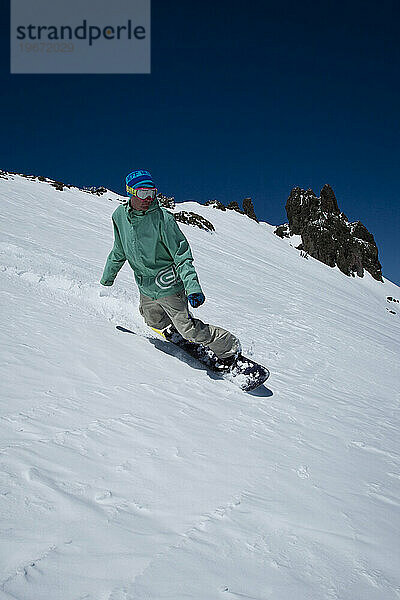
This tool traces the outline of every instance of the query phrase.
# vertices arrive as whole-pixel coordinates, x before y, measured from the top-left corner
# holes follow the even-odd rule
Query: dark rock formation
[[[62,191],[66,188],[71,188],[79,190],[88,193],[94,194],[100,196],[108,192],[108,191],[104,186],[78,187],[71,184],[67,184],[63,182],[57,181],[47,177],[40,175],[39,176],[30,174],[11,172],[0,170],[0,178],[4,178],[7,179],[11,176],[16,175],[21,176],[32,181],[38,181],[47,183],[59,191]]]
[[[215,229],[211,222],[210,222],[203,217],[195,213],[191,212],[183,211],[177,212],[179,213],[174,213],[174,217],[176,221],[186,224],[192,225],[204,230],[209,231],[215,231]]]
[[[63,188],[68,188],[77,187],[70,184],[66,184],[63,182],[58,181],[42,176],[31,175],[23,174],[19,174],[24,178],[32,180],[37,180],[42,182],[46,182],[59,191],[63,191],[65,189]]]
[[[321,197],[318,199],[312,189],[305,191],[298,187],[293,188],[286,204],[286,210],[288,217],[291,234],[301,235],[306,223],[318,221],[320,217],[325,214],[340,215],[340,211],[338,207],[337,202],[332,189],[327,184],[321,191]]]
[[[205,205],[213,207],[223,211],[227,210],[233,210],[241,214],[244,214],[250,218],[258,223],[259,222],[256,216],[251,198],[245,198],[243,201],[243,210],[241,210],[239,205],[237,201],[232,201],[226,206],[216,199],[205,202]]]
[[[9,176],[18,175],[30,180],[35,181],[45,182],[47,183],[59,191],[62,191],[66,188],[72,188],[80,190],[89,193],[95,194],[100,196],[108,191],[105,187],[101,186],[97,187],[86,187],[80,188],[71,184],[67,184],[63,182],[57,181],[47,177],[40,175],[27,174],[14,172],[9,172],[0,170],[0,178],[8,179]]]
[[[400,303],[400,301],[398,299],[391,297],[387,297],[387,302]],[[394,314],[396,314],[396,311],[393,310],[386,307],[386,309],[389,313]]]
[[[175,208],[175,201],[174,197],[168,197],[161,193],[158,193],[157,196],[160,206],[171,209]]]
[[[245,215],[246,215],[253,220],[254,220],[258,223],[258,220],[255,213],[253,204],[251,198],[245,198],[243,201],[243,210]]]
[[[226,207],[219,201],[215,199],[216,200],[209,200],[205,202],[206,207],[207,206],[210,206],[217,209],[224,211],[226,211]]]
[[[107,193],[107,189],[104,187],[103,186],[97,187],[92,186],[92,187],[83,188],[83,191],[100,196],[101,195],[105,193]]]
[[[38,176],[30,174],[18,173],[12,173],[12,172],[9,174],[14,174],[19,175],[27,179],[34,180],[38,179],[39,176]],[[47,178],[43,178],[42,181],[47,181]],[[40,176],[40,177],[44,177],[42,176]]]
[[[274,232],[277,236],[282,238],[282,239],[286,237],[290,237],[290,233],[289,224],[287,223],[277,227]]]
[[[14,173],[21,176],[27,179],[34,180],[32,181],[37,180],[42,182],[46,182],[59,191],[63,191],[65,187],[66,188],[71,188],[76,187],[71,184],[67,184],[63,182],[58,181],[42,176],[31,175],[22,173]],[[75,189],[79,189],[81,188],[77,188]],[[86,191],[88,190],[83,190]]]
[[[69,184],[66,184],[62,182],[56,181],[51,181],[50,185],[54,187],[56,189],[60,191],[63,191],[65,187],[67,188],[74,187]]]
[[[318,199],[312,189],[304,190],[298,187],[292,189],[286,205],[290,234],[301,235],[302,241],[300,248],[316,259],[332,267],[337,265],[340,270],[347,275],[356,275],[363,277],[365,268],[377,281],[382,281],[381,265],[378,259],[378,250],[372,235],[360,221],[349,223],[346,215],[340,212],[334,192],[329,185],[324,185]],[[287,226],[279,226],[274,232],[282,238],[287,235]]]
[[[226,208],[229,210],[233,210],[241,214],[244,214],[242,210],[240,209],[239,204],[235,201],[231,201],[227,206]]]

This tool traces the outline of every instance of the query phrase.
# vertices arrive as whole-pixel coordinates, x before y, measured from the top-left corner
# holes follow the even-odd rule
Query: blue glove
[[[190,304],[193,308],[197,308],[205,302],[205,297],[203,293],[193,293],[188,296],[188,300]]]

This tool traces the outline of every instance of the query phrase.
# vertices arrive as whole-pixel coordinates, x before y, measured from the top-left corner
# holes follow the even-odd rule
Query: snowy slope
[[[99,197],[73,188],[58,191],[45,182],[31,181],[16,175],[0,180],[0,209],[2,221],[0,275],[1,284],[0,523],[0,600],[189,600],[388,600],[400,598],[399,530],[400,480],[398,439],[400,306],[386,301],[387,296],[400,298],[400,289],[388,281],[377,283],[368,274],[362,279],[349,277],[314,260],[301,258],[297,250],[273,234],[273,227],[231,211],[223,212],[193,203],[182,203],[177,210],[194,210],[215,224],[215,234],[180,225],[191,243],[207,302],[195,312],[204,320],[227,327],[241,338],[245,352],[271,368],[269,386],[247,395],[224,380],[217,379],[153,335],[138,314],[138,294],[128,265],[121,271],[109,297],[100,297],[98,281],[113,240],[110,216],[119,199],[111,192]],[[134,334],[118,332],[116,325],[128,327]]]

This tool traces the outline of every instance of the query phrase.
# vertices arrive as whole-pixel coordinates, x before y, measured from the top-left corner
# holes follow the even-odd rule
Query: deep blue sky
[[[2,11],[0,82],[1,88],[0,169],[39,174],[77,185],[103,185],[124,194],[124,175],[136,168],[149,168],[162,192],[176,196],[177,201],[192,199],[202,202],[213,197],[225,202],[252,196],[258,217],[275,225],[286,221],[285,202],[293,186],[312,187],[317,194],[326,182],[335,190],[339,206],[350,220],[361,220],[375,236],[385,276],[400,284],[399,253],[400,197],[400,116],[400,46],[399,37],[400,5],[399,0],[374,2],[290,2],[203,0],[152,0],[152,75],[9,75],[9,23],[7,11]]]

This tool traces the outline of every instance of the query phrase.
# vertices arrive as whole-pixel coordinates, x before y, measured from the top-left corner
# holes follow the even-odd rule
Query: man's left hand
[[[188,300],[190,304],[193,308],[197,308],[205,302],[205,297],[203,293],[193,293],[195,294],[191,294],[188,296]]]

